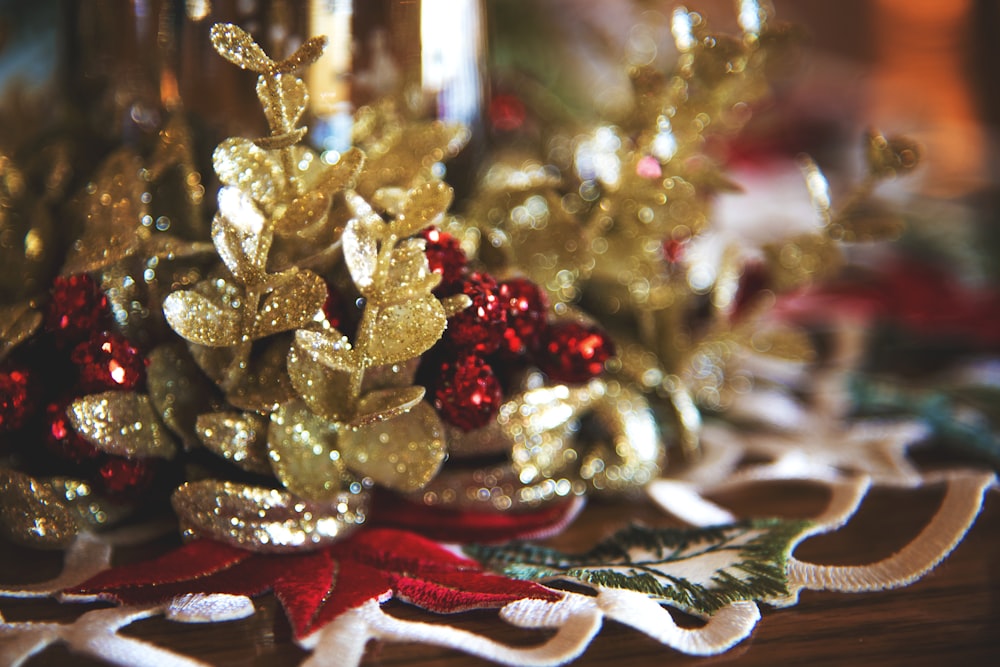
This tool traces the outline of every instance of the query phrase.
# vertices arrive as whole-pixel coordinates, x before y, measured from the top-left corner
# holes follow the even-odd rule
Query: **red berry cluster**
[[[471,299],[472,305],[450,318],[443,338],[423,360],[417,377],[427,388],[434,405],[444,420],[466,431],[483,427],[493,419],[503,400],[504,383],[498,372],[512,374],[529,367],[537,367],[555,382],[583,383],[601,373],[606,360],[614,354],[613,346],[608,336],[598,328],[571,321],[551,322],[547,319],[548,303],[539,286],[526,279],[514,278],[499,283],[488,273],[471,270],[457,240],[442,231],[431,228],[423,232],[430,269],[442,275],[442,282],[434,292],[440,297],[463,293]]]
[[[121,458],[101,451],[74,431],[67,415],[67,408],[76,397],[113,390],[134,391],[144,388],[147,359],[123,336],[111,328],[107,298],[88,274],[55,278],[44,317],[44,335],[25,345],[29,348],[17,361],[10,361],[0,373],[0,434],[25,430],[25,437],[15,439],[31,443],[39,439],[32,435],[41,429],[42,440],[58,466],[71,468],[72,474],[90,479],[106,496],[122,500],[133,500],[148,487],[155,475],[151,460]]]

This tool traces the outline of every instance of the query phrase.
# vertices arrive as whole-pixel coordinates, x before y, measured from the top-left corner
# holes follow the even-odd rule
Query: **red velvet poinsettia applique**
[[[556,601],[563,595],[535,583],[515,580],[485,572],[477,562],[455,554],[432,541],[412,533],[391,529],[371,528],[322,550],[298,554],[259,554],[208,540],[193,541],[157,559],[110,569],[63,593],[67,598],[92,598],[134,605],[166,602],[183,595],[195,593],[255,596],[272,590],[285,610],[297,640],[307,637],[345,612],[373,599],[383,602],[394,597],[436,613],[450,613],[480,608],[499,608],[510,602],[527,598]]]

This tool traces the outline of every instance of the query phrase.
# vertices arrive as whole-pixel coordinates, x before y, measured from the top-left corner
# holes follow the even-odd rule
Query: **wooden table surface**
[[[891,665],[1000,664],[1000,498],[991,490],[982,513],[964,542],[935,570],[907,588],[861,595],[803,591],[799,605],[784,609],[762,608],[762,618],[751,637],[723,655],[704,659],[682,655],[625,626],[608,620],[588,650],[574,665],[733,665]],[[180,624],[157,618],[138,622],[123,632],[217,665],[297,665],[307,655],[291,642],[289,626],[270,595],[257,601],[258,613],[246,620],[204,626]],[[860,564],[886,557],[903,546],[930,518],[943,495],[939,487],[915,490],[872,490],[856,517],[840,531],[810,538],[795,553],[802,560],[832,564]],[[582,549],[634,519],[653,525],[671,525],[671,521],[646,503],[592,502],[568,531],[549,542],[566,549]],[[824,507],[826,491],[799,483],[782,483],[717,499],[749,515],[809,516]],[[415,644],[392,644],[370,641],[363,664],[455,667],[491,664],[454,651]],[[4,581],[35,579],[58,571],[58,554],[33,552],[3,544],[0,556],[0,575]],[[513,644],[530,645],[550,636],[547,632],[515,629],[497,619],[495,612],[479,611],[445,618],[463,627]],[[80,613],[81,605],[61,605],[53,601],[0,599],[0,610],[8,620],[69,620]],[[28,661],[29,667],[100,664],[53,646]],[[433,620],[435,616],[393,601],[384,608],[406,619]],[[137,553],[120,552],[124,560]]]

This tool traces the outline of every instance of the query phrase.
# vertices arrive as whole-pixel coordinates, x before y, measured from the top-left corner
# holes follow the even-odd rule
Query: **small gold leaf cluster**
[[[309,532],[291,508],[308,501],[315,517],[326,516],[343,530],[299,535],[306,543],[323,542],[364,520],[364,503],[359,500],[373,483],[409,492],[422,487],[434,476],[446,455],[444,427],[412,377],[417,359],[440,339],[448,317],[469,304],[465,295],[440,300],[432,294],[441,276],[429,270],[419,232],[441,219],[453,200],[451,187],[429,176],[406,176],[368,167],[364,151],[351,147],[330,164],[300,142],[307,131],[300,123],[308,100],[305,85],[295,72],[318,59],[325,40],[310,39],[284,61],[271,60],[249,34],[234,25],[215,25],[211,42],[225,59],[258,75],[257,92],[272,134],[256,139],[229,138],[214,151],[214,167],[223,185],[210,236],[222,265],[191,289],[175,291],[164,300],[163,310],[171,328],[189,343],[191,357],[224,393],[225,407],[186,418],[192,432],[209,449],[248,471],[273,473],[283,486],[269,502],[277,515]],[[231,483],[191,482],[175,492],[174,503],[188,530],[240,543],[262,544],[259,521],[236,533],[204,508],[205,501],[233,503],[268,492]],[[404,145],[372,121],[367,143],[378,148],[378,161],[429,164],[443,159],[461,133],[438,123],[418,130],[426,145]],[[360,305],[356,331],[339,331],[322,312],[331,285],[337,285]]]
[[[521,152],[499,158],[480,182],[468,218],[483,239],[478,257],[496,273],[523,270],[559,304],[581,307],[615,335],[620,376],[655,398],[673,418],[676,441],[692,456],[697,450],[701,408],[725,410],[735,392],[746,390],[753,379],[738,363],[748,354],[763,354],[802,363],[813,356],[806,333],[763,319],[775,296],[833,274],[842,264],[841,242],[879,240],[900,233],[900,221],[877,206],[871,195],[879,181],[914,169],[920,150],[909,140],[872,134],[868,139],[869,173],[836,212],[832,207],[825,178],[816,165],[805,160],[802,174],[823,224],[813,232],[763,245],[762,289],[748,294],[744,254],[735,245],[724,250],[710,278],[697,274],[683,252],[712,229],[716,195],[738,190],[710,146],[731,138],[746,125],[756,104],[769,95],[773,64],[793,61],[798,37],[793,29],[772,23],[761,7],[756,21],[737,37],[713,32],[700,14],[679,8],[674,12],[673,27],[679,51],[677,67],[668,74],[646,65],[631,69],[636,102],[629,114],[568,137],[557,132],[540,143],[548,153],[530,157]]]

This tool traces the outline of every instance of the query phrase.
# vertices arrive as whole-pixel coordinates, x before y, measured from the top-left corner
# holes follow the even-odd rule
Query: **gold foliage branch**
[[[829,276],[842,265],[842,242],[881,240],[899,233],[899,220],[874,205],[873,192],[880,181],[913,169],[920,153],[909,140],[872,133],[867,146],[869,173],[835,210],[824,175],[807,159],[801,168],[823,226],[811,232],[763,246],[765,286],[735,309],[747,268],[738,247],[725,249],[710,281],[698,280],[683,251],[712,230],[716,197],[741,190],[729,177],[714,147],[736,135],[752,116],[753,107],[768,96],[775,67],[793,61],[798,38],[794,29],[773,22],[761,3],[742,2],[742,34],[733,36],[715,33],[701,15],[678,7],[672,16],[672,28],[679,54],[675,69],[667,74],[647,65],[630,67],[636,102],[628,115],[572,136],[547,136],[547,156],[525,159],[524,153],[502,156],[486,170],[468,216],[483,239],[478,255],[497,273],[524,271],[546,289],[558,308],[582,308],[615,335],[620,375],[663,407],[667,423],[673,423],[675,441],[690,457],[697,453],[702,409],[724,409],[729,394],[753,379],[738,368],[747,352],[801,363],[812,357],[812,347],[804,332],[768,321],[765,316],[776,295]],[[679,250],[676,257],[668,256],[667,247]]]
[[[194,430],[205,446],[250,472],[274,474],[284,490],[208,480],[188,482],[174,494],[174,505],[188,531],[259,548],[282,548],[280,541],[323,543],[364,520],[365,491],[373,482],[407,492],[423,487],[436,473],[446,454],[443,425],[412,378],[417,359],[441,337],[448,317],[469,304],[465,295],[439,300],[432,293],[441,276],[429,270],[420,231],[440,220],[452,202],[452,188],[430,177],[427,167],[455,150],[462,133],[438,124],[410,129],[418,149],[389,132],[377,137],[378,125],[369,114],[367,143],[376,150],[375,169],[368,168],[363,151],[352,147],[331,165],[300,143],[307,129],[298,125],[308,101],[305,85],[294,72],[316,60],[324,47],[322,38],[311,39],[282,62],[270,59],[245,31],[233,25],[216,25],[212,32],[213,46],[229,62],[258,73],[257,93],[272,134],[253,140],[230,137],[214,151],[214,167],[223,185],[210,235],[223,267],[190,290],[171,293],[162,304],[170,326],[189,343],[194,359],[218,385],[234,410],[198,414]],[[331,325],[322,311],[330,283],[344,285],[357,296],[361,320],[351,337]],[[237,522],[222,522],[206,506],[231,505]],[[405,175],[386,167],[393,164],[415,167]],[[253,507],[266,507],[265,516],[254,514]]]

